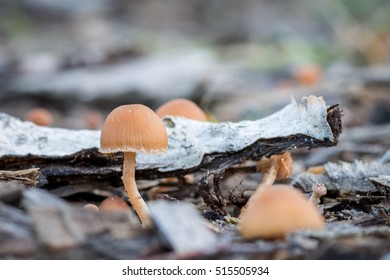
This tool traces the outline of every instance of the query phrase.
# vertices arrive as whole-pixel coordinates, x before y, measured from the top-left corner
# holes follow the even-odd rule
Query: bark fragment
[[[197,210],[193,205],[185,203],[168,202],[161,200],[159,201],[155,201],[148,204],[152,218],[164,240],[171,246],[176,253],[185,254],[210,250],[217,245],[217,240],[215,235],[206,227],[204,222]]]
[[[11,180],[19,181],[20,182],[27,185],[36,185],[38,182],[39,172],[39,168],[29,168],[31,169],[20,170],[10,171],[4,170],[0,170],[0,180],[8,181]]]

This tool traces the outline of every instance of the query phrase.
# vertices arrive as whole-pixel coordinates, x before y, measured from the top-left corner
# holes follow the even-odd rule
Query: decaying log
[[[168,117],[164,119],[167,129],[169,140],[169,148],[167,153],[155,155],[137,154],[136,176],[140,179],[148,179],[180,175],[206,169],[224,169],[248,159],[258,160],[263,157],[283,152],[290,149],[305,147],[309,148],[326,147],[336,145],[341,131],[341,110],[337,104],[328,108],[321,97],[311,96],[303,99],[301,104],[297,104],[294,100],[288,105],[279,111],[265,118],[254,121],[243,121],[235,123],[227,122],[218,123],[200,122],[178,117],[174,118]],[[39,167],[43,177],[50,182],[50,178],[55,177],[57,182],[63,180],[67,182],[72,181],[78,178],[85,181],[92,180],[96,181],[117,180],[120,174],[123,157],[121,153],[108,156],[98,152],[100,132],[88,130],[72,130],[37,126],[29,122],[23,122],[5,114],[0,114],[0,168],[6,170],[17,170],[23,168]],[[45,179],[40,179],[40,185],[46,184]]]
[[[390,164],[383,164],[378,161],[369,162],[355,161],[353,163],[343,162],[334,163],[330,162],[324,165],[326,173],[322,174],[315,174],[307,172],[303,172],[299,174],[294,178],[293,183],[295,185],[302,188],[306,192],[311,192],[312,183],[324,183],[329,193],[330,192],[350,192],[363,194],[369,192],[374,193],[383,192],[374,185],[369,178],[376,177],[383,175],[390,175]]]

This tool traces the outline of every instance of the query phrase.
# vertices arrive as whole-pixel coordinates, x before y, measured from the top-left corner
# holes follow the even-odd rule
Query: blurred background
[[[229,0],[146,0],[142,1],[126,0],[0,0],[0,111],[26,120],[29,111],[35,108],[45,108],[53,115],[49,125],[62,127],[99,129],[106,115],[116,106],[127,103],[143,103],[154,109],[165,101],[178,97],[192,99],[217,120],[235,121],[262,117],[274,112],[289,103],[292,96],[300,101],[301,97],[312,94],[324,97],[328,104],[341,103],[345,112],[344,123],[346,127],[387,124],[390,120],[390,2],[386,0],[320,0],[316,1],[304,0],[245,0],[241,1]]]

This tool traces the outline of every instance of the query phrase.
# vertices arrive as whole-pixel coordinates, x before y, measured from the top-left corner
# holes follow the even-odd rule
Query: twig
[[[4,170],[0,170],[0,180],[4,180],[7,181],[11,180],[15,180],[27,185],[36,185],[38,182],[39,174],[40,176],[39,168],[32,168],[28,169],[11,171]]]

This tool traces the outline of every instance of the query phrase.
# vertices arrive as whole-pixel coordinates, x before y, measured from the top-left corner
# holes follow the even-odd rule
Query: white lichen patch
[[[3,113],[0,113],[0,156],[7,155],[25,155],[29,154],[33,155],[50,156],[65,156],[79,151],[83,149],[98,147],[100,142],[100,132],[92,130],[73,130],[69,129],[45,127],[36,125],[28,121],[23,121]]]

